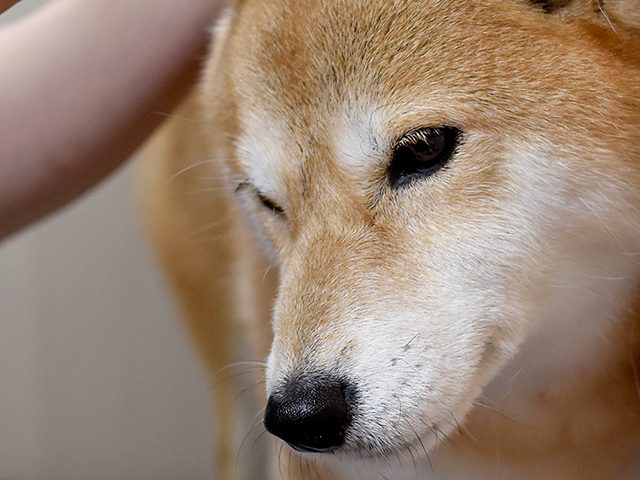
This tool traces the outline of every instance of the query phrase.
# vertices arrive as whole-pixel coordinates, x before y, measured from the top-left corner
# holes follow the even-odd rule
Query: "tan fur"
[[[634,0],[547,2],[548,12],[524,0],[243,0],[223,19],[199,90],[152,141],[143,169],[143,198],[153,239],[199,350],[212,375],[244,355],[263,360],[271,340],[268,324],[277,270],[263,259],[232,197],[235,188],[252,226],[281,272],[273,318],[275,337],[268,364],[267,387],[273,390],[290,372],[339,371],[358,378],[363,391],[391,389],[389,400],[380,397],[380,416],[396,408],[393,392],[410,419],[452,415],[436,426],[433,440],[416,424],[375,434],[389,444],[372,459],[355,450],[327,466],[319,454],[308,463],[287,452],[279,455],[281,466],[238,468],[235,455],[258,407],[249,405],[235,425],[230,414],[237,394],[232,381],[213,382],[214,405],[220,421],[216,441],[221,478],[265,478],[282,473],[286,478],[384,478],[411,478],[633,478],[640,446],[638,299],[640,227],[640,4]],[[409,190],[393,192],[384,179],[389,153],[405,131],[450,124],[464,131],[464,141],[448,169]],[[583,327],[567,309],[573,300],[607,312]],[[563,362],[555,368],[545,365],[541,345]],[[283,217],[259,204],[257,192],[284,211]],[[363,412],[357,427],[364,443],[371,423]],[[373,474],[361,474],[361,463],[374,465]],[[416,467],[390,466],[397,458]],[[269,457],[273,447],[255,447]],[[566,325],[556,315],[567,313]]]

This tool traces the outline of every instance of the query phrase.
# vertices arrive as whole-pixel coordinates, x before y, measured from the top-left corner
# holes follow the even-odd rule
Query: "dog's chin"
[[[329,457],[339,460],[352,460],[357,459],[367,461],[382,461],[387,462],[391,459],[398,458],[410,458],[418,461],[421,459],[428,460],[430,454],[460,428],[457,420],[452,416],[451,421],[440,424],[429,425],[422,422],[422,431],[418,431],[412,427],[408,432],[393,431],[394,427],[389,425],[387,435],[374,434],[367,430],[365,425],[347,434],[344,443],[338,447],[321,453],[313,452],[303,452],[316,458]]]
[[[365,460],[375,460],[377,459],[386,460],[393,457],[408,455],[414,458],[422,457],[427,458],[430,452],[434,450],[440,441],[447,437],[443,432],[439,438],[435,434],[429,433],[429,434],[417,436],[415,438],[396,443],[381,444],[377,442],[366,443],[360,442],[356,447],[351,447],[345,446],[346,456],[359,458]],[[341,450],[336,452],[337,455],[343,454]]]
[[[340,472],[345,476],[339,478],[392,478],[396,480],[423,478],[421,473],[416,478],[417,472],[422,472],[427,475],[433,470],[432,457],[436,448],[447,439],[445,432],[435,434],[431,432],[399,441],[385,441],[384,439],[363,437],[358,439],[352,438],[347,439],[343,445],[331,451],[320,453],[302,453],[306,458],[318,464]]]

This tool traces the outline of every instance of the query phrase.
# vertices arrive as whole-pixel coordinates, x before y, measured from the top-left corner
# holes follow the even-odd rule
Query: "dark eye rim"
[[[280,216],[284,216],[285,214],[284,209],[253,186],[250,182],[246,181],[240,181],[235,188],[235,193],[240,192],[245,190],[249,190],[253,194],[260,204],[268,210]]]
[[[266,208],[272,212],[280,216],[284,216],[285,213],[283,208],[260,192],[256,190],[256,196],[260,203]]]
[[[430,177],[447,165],[459,146],[463,137],[463,133],[459,128],[454,126],[441,125],[433,127],[423,127],[410,130],[401,136],[395,143],[387,169],[388,182],[393,189],[399,189],[407,186],[422,178]],[[422,142],[429,147],[440,141],[444,142],[440,150],[432,157],[424,161],[412,160],[406,157],[406,153],[413,150],[415,156],[415,147]]]

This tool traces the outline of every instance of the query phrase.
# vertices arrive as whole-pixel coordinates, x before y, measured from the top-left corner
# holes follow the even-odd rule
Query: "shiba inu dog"
[[[220,420],[216,442],[222,478],[280,478],[336,479],[637,478],[640,474],[640,296],[640,1],[631,0],[237,0],[220,23],[200,88],[153,140],[143,171],[143,191],[151,233],[195,342],[212,374],[241,358],[266,358],[264,426],[283,441],[277,449],[256,447],[251,467],[235,461],[238,449],[254,450],[242,437],[256,420],[261,396],[235,403],[234,381],[214,382],[214,404]]]

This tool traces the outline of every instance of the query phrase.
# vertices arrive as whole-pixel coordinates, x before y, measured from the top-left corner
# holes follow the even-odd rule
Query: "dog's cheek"
[[[480,382],[476,380],[477,370],[481,363],[479,356],[481,332],[472,332],[469,325],[454,326],[452,317],[436,319],[427,315],[410,312],[400,307],[387,314],[391,320],[385,325],[372,322],[363,327],[359,337],[359,345],[354,349],[351,359],[351,374],[359,389],[360,399],[353,435],[363,443],[375,443],[375,436],[383,437],[388,449],[399,449],[411,443],[421,442],[430,448],[436,441],[435,435],[449,431],[456,420],[461,421],[481,387]]]
[[[377,324],[373,321],[363,324],[354,364],[363,387],[363,402],[370,402],[362,411],[371,412],[369,417],[362,419],[363,425],[382,422],[401,425],[398,441],[412,434],[406,419],[416,417],[437,429],[446,431],[462,420],[483,387],[515,352],[529,328],[527,308],[520,300],[538,275],[516,270],[513,265],[523,264],[520,256],[541,252],[536,242],[512,238],[513,223],[506,220],[478,229],[467,228],[469,234],[446,239],[436,253],[424,254],[424,262],[417,262],[418,250],[411,256],[415,263],[425,264],[417,269],[424,271],[421,281],[402,285],[396,298],[380,298],[378,304],[387,310],[377,312],[388,321]],[[406,265],[405,276],[409,277],[415,266]],[[431,439],[431,433],[427,427],[424,435]]]

